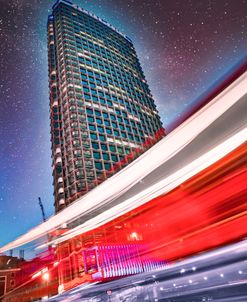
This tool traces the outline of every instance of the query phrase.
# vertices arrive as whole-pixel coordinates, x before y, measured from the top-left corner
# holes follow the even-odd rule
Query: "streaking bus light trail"
[[[128,212],[165,193],[169,192],[183,183],[203,170],[209,167],[235,149],[247,141],[247,127],[229,139],[212,150],[211,150],[202,156],[181,169],[172,175],[165,179],[160,180],[160,182],[152,186],[133,197],[103,213],[81,225],[64,233],[60,238],[39,247],[37,248],[43,248],[47,245],[60,243],[82,233],[87,232],[108,222]]]

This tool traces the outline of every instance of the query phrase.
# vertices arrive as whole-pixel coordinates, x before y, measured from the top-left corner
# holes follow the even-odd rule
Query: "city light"
[[[133,232],[133,234],[132,232],[130,236],[132,240],[138,240],[138,234],[136,232]]]
[[[43,274],[42,277],[43,280],[48,281],[50,277],[50,274],[47,272]]]

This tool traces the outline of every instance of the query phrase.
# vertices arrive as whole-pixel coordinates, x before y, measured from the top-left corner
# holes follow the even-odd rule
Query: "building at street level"
[[[48,19],[48,45],[51,133],[55,205],[56,213],[80,196],[86,193],[102,181],[114,173],[116,165],[120,168],[124,166],[125,157],[129,154],[136,154],[135,150],[141,150],[146,141],[155,137],[158,132],[163,137],[162,125],[158,113],[131,40],[105,21],[66,0],[58,0],[53,7],[52,13]]]

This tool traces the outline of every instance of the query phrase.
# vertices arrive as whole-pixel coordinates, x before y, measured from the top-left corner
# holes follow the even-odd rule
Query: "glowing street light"
[[[47,272],[42,275],[42,279],[45,281],[48,281],[50,277],[50,274]]]
[[[42,274],[42,278],[46,283],[47,296],[49,299],[49,289],[48,284],[50,277],[50,275],[48,271],[47,271]]]

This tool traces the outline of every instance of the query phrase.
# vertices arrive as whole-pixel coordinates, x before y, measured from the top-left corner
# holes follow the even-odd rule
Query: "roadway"
[[[91,302],[109,301],[114,302],[164,301],[171,302],[202,302],[206,301],[229,302],[247,302],[247,240],[241,242],[210,252],[195,256],[191,258],[169,265],[164,269],[136,275],[105,283],[100,283],[84,284],[73,289],[59,296],[49,299],[49,302],[74,302],[78,301],[82,302],[86,301]]]

